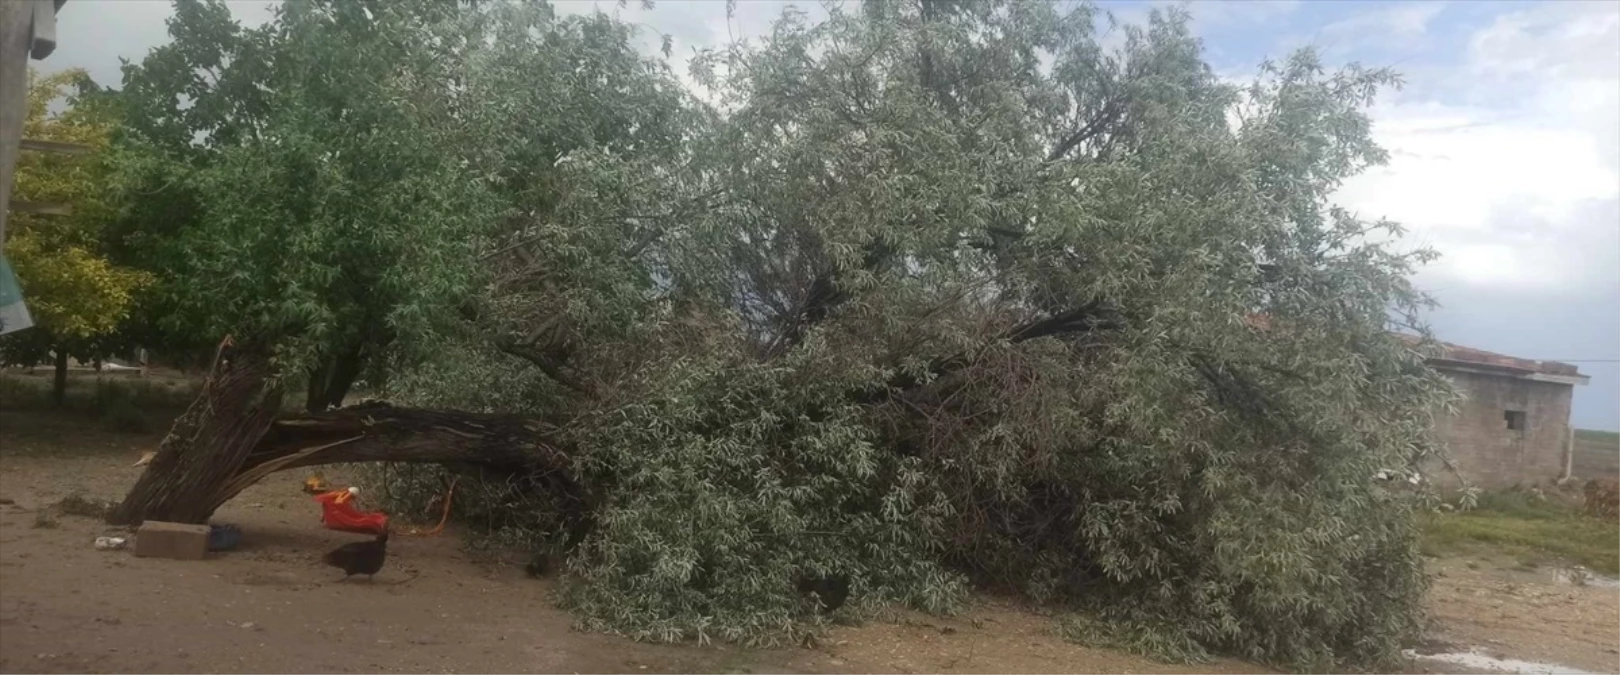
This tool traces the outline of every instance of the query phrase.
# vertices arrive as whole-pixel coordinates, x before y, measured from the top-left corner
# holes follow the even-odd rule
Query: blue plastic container
[[[235,548],[241,541],[242,534],[238,526],[227,524],[210,526],[208,537],[208,551],[227,551]]]

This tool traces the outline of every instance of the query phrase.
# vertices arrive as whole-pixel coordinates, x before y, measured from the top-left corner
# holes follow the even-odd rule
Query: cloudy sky
[[[1189,4],[1212,65],[1224,76],[1242,78],[1266,57],[1281,57],[1300,46],[1315,45],[1330,62],[1394,67],[1405,75],[1406,87],[1383,97],[1373,111],[1378,139],[1393,155],[1389,165],[1352,180],[1339,195],[1342,203],[1368,217],[1387,216],[1409,227],[1408,243],[1433,246],[1444,256],[1419,275],[1418,282],[1443,303],[1429,318],[1443,340],[1518,356],[1575,362],[1593,381],[1576,391],[1574,423],[1585,428],[1620,429],[1620,2],[1365,2],[1298,1],[1226,2],[1207,0]],[[60,48],[42,66],[43,70],[85,67],[99,83],[119,83],[119,57],[136,59],[167,39],[164,22],[171,12],[165,0],[71,0],[59,13]],[[660,0],[652,10],[621,9],[612,1],[557,2],[564,12],[612,11],[647,27],[649,52],[657,43],[656,32],[672,35],[677,58],[694,48],[762,34],[787,4],[822,15],[819,1],[740,0],[735,18],[728,20],[721,0]],[[268,19],[273,1],[243,0],[232,4],[238,19],[255,24]],[[1141,20],[1154,2],[1102,2],[1103,6],[1127,22]]]

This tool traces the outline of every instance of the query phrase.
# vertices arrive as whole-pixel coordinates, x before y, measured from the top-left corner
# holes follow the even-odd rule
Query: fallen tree
[[[1189,660],[1221,651],[1307,670],[1389,666],[1422,624],[1423,576],[1410,495],[1391,494],[1371,476],[1430,456],[1427,429],[1445,386],[1390,329],[1416,325],[1425,300],[1407,278],[1428,252],[1397,252],[1370,235],[1395,226],[1359,220],[1328,201],[1343,179],[1382,159],[1362,110],[1394,74],[1353,68],[1329,74],[1309,51],[1264,67],[1250,87],[1231,87],[1203,62],[1185,14],[1157,14],[1111,51],[1098,40],[1093,9],[1035,2],[877,1],[814,25],[788,16],[766,41],[693,59],[694,80],[716,90],[722,110],[691,99],[664,66],[637,56],[627,27],[603,16],[556,18],[528,3],[401,2],[377,13],[311,0],[247,39],[214,23],[230,14],[209,2],[176,14],[188,47],[153,55],[125,89],[162,117],[180,93],[202,102],[135,135],[176,145],[149,156],[151,192],[182,191],[195,210],[150,204],[155,228],[177,211],[196,216],[164,245],[175,321],[255,339],[233,349],[114,517],[201,520],[243,487],[275,471],[330,462],[389,461],[465,470],[455,515],[513,515],[466,520],[528,545],[566,540],[562,598],[584,627],[652,640],[797,641],[826,624],[793,580],[848,586],[843,612],[862,615],[894,603],[945,613],[960,605],[970,582],[1014,590],[1070,613],[1069,636]],[[373,404],[278,417],[282,387],[307,374],[326,404],[354,379],[411,408]],[[342,77],[317,92],[300,84],[315,67]],[[229,61],[218,87],[189,73]]]
[[[583,497],[557,424],[516,414],[489,414],[401,407],[378,402],[297,415],[278,416],[282,393],[270,377],[268,350],[258,345],[239,346],[228,336],[219,346],[196,400],[175,422],[141,478],[107,520],[112,524],[136,525],[147,519],[192,523],[205,523],[215,510],[248,487],[274,472],[327,464],[385,462],[473,466],[500,474],[546,479],[562,496],[577,500]],[[913,393],[926,381],[939,382],[973,364],[976,353],[936,359],[922,375],[898,374],[876,387],[852,388],[847,397],[851,403],[872,404]],[[1107,324],[1110,313],[1093,305],[1017,325],[995,340],[1012,346],[1032,339],[1089,332]]]
[[[243,490],[274,472],[327,464],[366,462],[423,463],[476,466],[501,473],[552,477],[559,491],[576,491],[567,455],[554,446],[556,428],[541,421],[510,415],[404,408],[375,403],[278,418],[280,393],[268,380],[264,355],[258,349],[237,347],[226,339],[193,405],[177,420],[141,478],[107,519],[111,524],[136,525],[147,519],[204,524],[217,508]]]

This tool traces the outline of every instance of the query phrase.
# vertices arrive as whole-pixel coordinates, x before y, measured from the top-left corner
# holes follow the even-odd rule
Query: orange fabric
[[[444,528],[447,522],[451,507],[451,502],[456,484],[459,480],[459,475],[452,479],[445,497],[441,519],[435,528],[428,532],[422,534],[422,536],[430,536],[439,534]]]
[[[316,495],[314,499],[322,504],[322,522],[327,528],[342,531],[373,534],[380,533],[387,529],[388,517],[384,512],[361,512],[354,507],[351,499],[353,495],[346,490],[337,490]]]

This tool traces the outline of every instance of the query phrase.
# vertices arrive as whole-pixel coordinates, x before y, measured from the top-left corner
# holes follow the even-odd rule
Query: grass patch
[[[113,503],[76,494],[72,494],[59,501],[54,507],[63,515],[102,519],[117,505]]]
[[[175,378],[116,376],[99,377],[93,374],[76,372],[70,375],[63,404],[58,408],[52,399],[52,380],[49,373],[30,375],[16,368],[0,372],[0,410],[12,412],[62,414],[90,421],[104,430],[121,433],[149,433],[164,425],[192,402],[198,390],[198,382]]]
[[[1546,564],[1582,565],[1598,573],[1613,576],[1620,574],[1620,531],[1613,522],[1584,516],[1575,503],[1554,497],[1542,498],[1530,493],[1513,491],[1481,494],[1476,508],[1463,512],[1433,514],[1427,517],[1424,530],[1424,550],[1438,555],[1492,552],[1517,559],[1522,567]]]
[[[68,377],[62,409],[107,419],[127,416],[129,410],[150,411],[179,411],[189,405],[198,391],[201,382],[157,377],[141,378],[125,375],[98,376],[92,373],[74,372]],[[57,409],[52,399],[52,377],[47,371],[31,375],[17,369],[0,372],[0,408],[19,411],[50,410]]]

